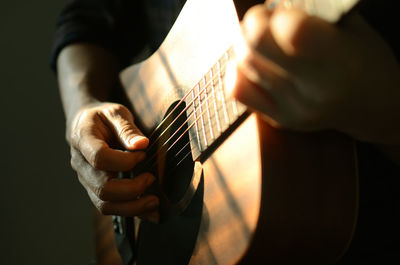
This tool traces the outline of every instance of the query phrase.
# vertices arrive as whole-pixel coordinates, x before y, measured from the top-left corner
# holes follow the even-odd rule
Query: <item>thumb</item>
[[[118,140],[123,147],[129,150],[141,150],[146,148],[149,143],[149,139],[143,135],[143,134],[137,127],[134,123],[133,117],[130,111],[125,107],[121,105],[117,105],[116,107],[106,112],[105,114]]]

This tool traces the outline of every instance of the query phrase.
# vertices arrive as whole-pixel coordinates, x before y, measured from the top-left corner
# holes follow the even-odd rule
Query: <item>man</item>
[[[398,171],[392,161],[398,161],[398,146],[400,142],[400,110],[397,101],[400,97],[399,82],[399,67],[395,52],[399,50],[393,39],[389,47],[390,34],[384,39],[359,14],[351,14],[337,27],[318,18],[309,16],[302,11],[280,3],[271,11],[271,2],[250,8],[242,22],[242,29],[247,51],[237,62],[237,78],[233,90],[233,95],[254,110],[260,112],[271,125],[288,129],[306,131],[325,129],[334,129],[347,134],[360,141],[360,161],[377,160],[374,170],[385,169],[385,178],[361,174],[361,178],[378,182],[387,187],[397,183]],[[119,70],[148,46],[152,51],[159,45],[182,5],[183,1],[100,1],[82,0],[72,2],[64,11],[59,21],[53,58],[56,63],[60,89],[67,122],[66,137],[71,146],[71,163],[94,205],[104,214],[135,216],[154,222],[159,222],[158,199],[155,195],[139,196],[156,180],[151,174],[145,173],[134,179],[115,179],[116,172],[132,169],[138,162],[144,159],[144,149],[148,146],[148,140],[135,125],[132,115],[125,107],[112,101]],[[384,211],[378,211],[386,223],[395,225],[398,197],[394,192],[385,200],[372,201],[383,205]],[[367,219],[361,216],[360,231],[356,233],[355,241],[366,238],[361,221]],[[394,245],[395,239],[372,232],[374,240],[388,240]],[[349,252],[359,260],[363,257],[360,245]],[[364,185],[362,179],[361,188],[365,187],[366,201],[370,199],[371,186]],[[376,255],[385,255],[388,248],[376,250]],[[126,35],[128,28],[138,34]],[[120,145],[125,150],[113,149],[114,145]],[[364,12],[364,16],[371,19],[371,13]],[[393,208],[386,208],[388,204],[394,204]],[[377,213],[369,210],[368,216]],[[150,17],[155,14],[159,14],[156,19]],[[160,17],[169,19],[158,21]],[[361,173],[369,170],[361,168]]]

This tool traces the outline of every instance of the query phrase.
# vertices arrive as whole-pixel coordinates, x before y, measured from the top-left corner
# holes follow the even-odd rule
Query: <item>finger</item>
[[[290,75],[285,71],[266,58],[258,54],[258,52],[250,49],[248,54],[244,60],[238,62],[236,72],[236,80],[227,82],[227,86],[233,82],[233,88],[228,88],[236,99],[265,115],[265,119],[274,127],[280,127],[296,129],[302,129],[303,125],[309,124],[313,120],[315,120],[315,115],[309,105],[307,105],[299,91],[294,84]]]
[[[247,50],[246,45],[250,49],[255,50],[263,56],[270,59],[271,61],[278,62],[280,66],[285,67],[291,63],[288,57],[284,52],[277,44],[272,35],[270,29],[271,11],[264,5],[256,5],[248,10],[241,24],[242,35],[244,40],[245,46],[241,45],[241,43],[238,43],[235,48],[238,47],[238,54],[239,59],[245,58]]]
[[[94,192],[104,185],[110,178],[115,178],[117,173],[114,173],[96,169],[89,164],[78,150],[74,148],[71,148],[71,165],[73,169],[77,172],[80,183],[84,186],[86,190]]]
[[[89,192],[89,196],[96,207],[102,214],[107,215],[132,216],[137,216],[145,214],[149,212],[157,210],[159,205],[159,199],[153,195],[149,195],[136,200],[129,201],[125,202],[106,202],[102,201],[93,194]]]
[[[267,69],[263,69],[253,68],[249,71],[248,67],[238,66],[237,71],[237,77],[232,93],[234,97],[251,108],[261,113],[271,126],[290,128],[294,126],[294,121],[297,116],[292,112],[302,113],[300,110],[301,103],[293,84],[287,79],[282,77]]]
[[[97,196],[101,201],[126,201],[136,199],[144,193],[144,192],[155,180],[154,176],[148,173],[144,173],[132,179],[120,179],[116,178],[116,173],[108,172],[100,170],[94,168],[87,162],[85,160],[78,150],[71,150],[71,165],[78,174],[79,180],[84,187],[89,191],[89,190]]]
[[[145,173],[131,179],[124,179],[112,178],[105,182],[103,186],[97,188],[97,195],[101,200],[106,201],[114,202],[121,201],[127,201],[136,199],[144,193],[146,189],[150,187],[155,180],[154,176],[148,173]]]
[[[93,135],[89,132],[81,132],[81,139],[78,148],[87,161],[91,164],[94,168],[107,171],[127,171],[133,168],[134,166],[145,158],[145,152],[141,151],[134,152],[123,150],[114,149],[110,148],[108,144],[103,140]]]
[[[293,8],[278,8],[273,13],[268,9],[266,5],[257,5],[249,10],[246,14],[242,23],[242,28],[243,36],[247,44],[252,48],[287,71],[296,73],[304,70],[310,62],[323,60],[329,55],[332,59],[336,56],[334,47],[338,46],[340,41],[338,29],[333,25],[319,18],[310,16],[301,10]]]
[[[121,105],[115,105],[111,108],[107,109],[104,113],[106,120],[108,126],[113,130],[119,141],[123,147],[129,150],[141,150],[145,149],[148,145],[149,141],[137,127],[133,121],[133,117],[131,113],[128,109]]]
[[[270,19],[270,32],[278,47],[288,56],[296,58],[319,59],[335,52],[339,43],[340,37],[340,32],[336,26],[315,16],[310,16],[303,11],[295,8],[290,9],[282,8],[274,12]],[[332,49],[334,46],[336,49]]]
[[[272,117],[276,116],[277,110],[276,101],[259,85],[250,79],[237,67],[236,78],[237,80],[232,90],[232,94],[235,98],[248,106],[252,109],[260,112],[265,115],[267,120],[270,124],[274,126],[278,126],[278,122]]]

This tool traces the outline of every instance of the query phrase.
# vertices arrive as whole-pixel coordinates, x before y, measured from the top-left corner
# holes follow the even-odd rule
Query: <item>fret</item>
[[[202,100],[201,98],[203,94],[203,87],[200,91],[200,86],[201,82],[196,86],[197,90],[197,102],[199,102],[199,108],[200,112],[199,114],[201,126],[201,129],[203,136],[205,147],[209,146],[208,145],[207,136],[206,136],[204,120],[203,111]]]
[[[193,88],[191,95],[192,93],[192,99],[193,103],[192,104],[193,108],[193,112],[192,112],[194,120],[193,121],[195,129],[196,136],[199,150],[201,153],[203,149],[202,149],[200,137],[199,133],[198,124],[196,104],[196,99],[194,90]],[[190,112],[189,115],[191,115]]]
[[[238,110],[238,108],[235,100],[232,100],[232,104],[233,112],[236,117],[239,115]]]
[[[224,97],[227,113],[229,117],[230,124],[232,124],[245,110],[244,108],[241,113],[240,113],[238,104],[236,100],[232,98],[228,99]],[[225,75],[225,69],[227,62],[228,64],[229,59],[233,57],[233,49],[230,49],[226,51],[224,55],[221,59],[221,65],[225,64],[223,71],[221,71],[220,75],[223,76]],[[225,96],[225,90],[224,85],[221,81],[222,85],[222,89]]]
[[[232,99],[228,99],[225,97],[224,96],[225,101],[226,111],[231,125],[237,118],[237,117],[234,112],[233,105],[233,101]],[[223,91],[224,95],[226,94]]]
[[[213,104],[215,116],[217,128],[218,133],[222,133],[222,131],[220,121],[219,113],[218,113],[216,97],[217,97],[215,90],[214,83],[214,81],[212,81],[211,84],[212,94],[213,100]]]
[[[215,139],[213,129],[211,116],[210,111],[209,104],[208,99],[209,101],[208,93],[208,89],[210,86],[208,81],[212,81],[213,75],[212,77],[212,72],[210,72],[211,75],[208,79],[207,76],[203,78],[205,85],[206,83],[205,91],[204,96],[205,94],[205,107],[207,112],[208,122],[210,133],[210,140],[212,141]]]
[[[189,122],[194,126],[190,126],[190,134],[192,139],[196,138],[197,143],[192,148],[194,159],[197,159],[209,147],[246,111],[246,107],[233,99],[226,97],[224,87],[223,80],[226,65],[232,54],[232,48],[221,57],[190,91],[191,99],[189,97],[184,100],[192,107],[188,111]]]
[[[229,125],[229,118],[226,106],[226,104],[224,92],[222,86],[222,80],[221,69],[221,65],[220,61],[217,62],[218,68],[218,79],[217,84],[218,90],[217,88],[218,94],[218,98],[222,105],[224,120],[227,126]]]

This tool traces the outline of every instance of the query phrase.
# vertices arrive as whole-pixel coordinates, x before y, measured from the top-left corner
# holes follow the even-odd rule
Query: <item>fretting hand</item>
[[[357,14],[350,15],[339,25],[333,25],[316,17],[309,16],[301,10],[279,6],[272,12],[265,5],[258,5],[248,11],[242,23],[242,29],[245,46],[244,52],[240,54],[236,68],[237,76],[233,91],[236,98],[261,113],[273,126],[299,130],[335,129],[349,134],[357,139],[386,144],[400,144],[400,112],[397,101],[400,97],[399,82],[399,66],[392,51],[380,36]]]

